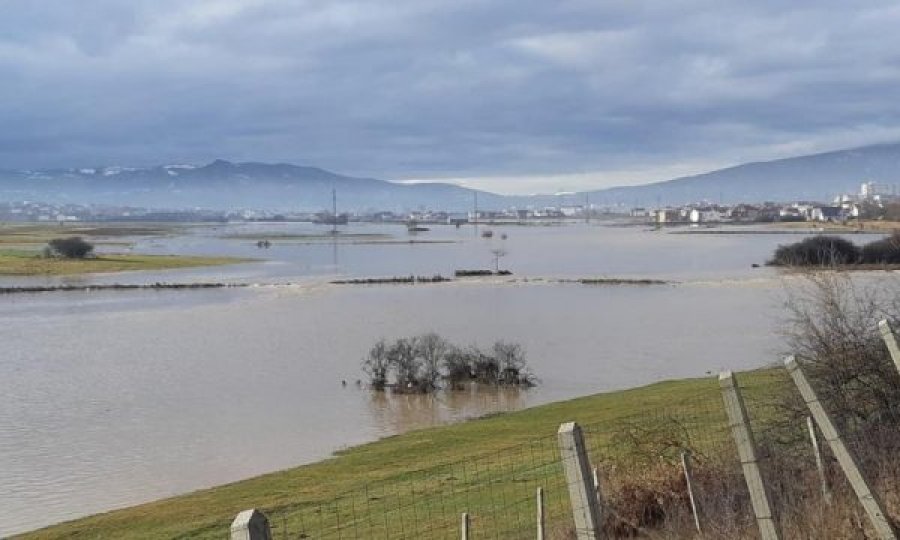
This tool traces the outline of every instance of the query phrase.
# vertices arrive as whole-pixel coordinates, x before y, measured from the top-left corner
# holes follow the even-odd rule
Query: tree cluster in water
[[[423,335],[397,339],[392,344],[383,339],[374,345],[363,362],[363,371],[368,375],[370,385],[373,389],[382,391],[390,387],[395,391],[417,393],[425,393],[444,388],[459,388],[468,383],[498,386],[534,387],[536,380],[528,370],[524,350],[519,344],[502,341],[496,341],[490,350],[486,351],[475,346],[461,347],[454,345],[433,332]]]

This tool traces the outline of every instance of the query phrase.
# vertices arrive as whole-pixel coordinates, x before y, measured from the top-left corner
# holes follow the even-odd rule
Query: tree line
[[[850,241],[838,236],[822,235],[813,236],[792,244],[782,245],[777,248],[772,259],[767,264],[775,266],[836,266],[858,264],[900,264],[900,231],[896,231],[888,237],[868,243],[860,247]]]

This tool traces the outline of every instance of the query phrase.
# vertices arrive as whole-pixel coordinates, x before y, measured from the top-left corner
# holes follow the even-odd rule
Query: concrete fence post
[[[537,534],[536,536],[537,540],[545,540],[545,525],[546,527],[544,508],[544,497],[543,488],[538,487],[536,493],[537,517]]]
[[[886,345],[897,370],[900,372],[900,348],[897,341],[896,336],[887,320],[881,320],[878,324],[879,330]]]
[[[698,533],[702,533],[698,507],[694,493],[692,481],[691,459],[691,455],[690,451],[686,450],[681,452],[681,462],[686,483],[687,492],[689,496],[689,500],[694,520],[695,527]]]
[[[750,426],[745,406],[734,375],[729,371],[720,373],[719,380],[730,428],[737,447],[744,477],[750,496],[758,527],[763,540],[780,540],[780,531],[772,509],[771,498],[761,475],[756,454],[756,446]]]
[[[865,511],[875,531],[882,540],[896,540],[897,537],[884,511],[884,507],[877,495],[873,493],[867,481],[861,472],[856,458],[850,449],[846,446],[836,426],[820,401],[798,362],[794,356],[788,356],[785,360],[785,365],[814,419]]]
[[[470,522],[470,518],[468,513],[462,513],[461,518],[461,540],[468,540],[469,538]]]
[[[263,513],[255,509],[251,509],[240,512],[232,522],[230,532],[230,540],[272,540],[272,536],[268,519]]]
[[[564,467],[567,485],[573,512],[575,531],[577,540],[601,540],[601,531],[602,517],[599,492],[593,484],[591,468],[586,450],[582,430],[576,422],[569,422],[561,425],[558,431],[558,441],[562,463]]]

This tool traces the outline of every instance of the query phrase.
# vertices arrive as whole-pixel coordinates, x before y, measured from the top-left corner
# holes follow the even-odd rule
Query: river
[[[750,267],[765,260],[777,244],[797,239],[794,235],[695,235],[617,226],[494,227],[494,238],[484,239],[470,228],[437,227],[411,238],[397,226],[351,225],[344,234],[384,235],[338,241],[309,241],[298,235],[322,230],[308,224],[238,224],[190,228],[183,234],[136,241],[135,251],[247,256],[269,260],[229,267],[69,278],[4,278],[1,284],[221,281],[261,284],[252,288],[185,291],[119,291],[11,295],[0,299],[0,504],[0,536],[321,459],[340,448],[415,428],[677,377],[702,376],[723,369],[748,369],[775,361],[781,351],[782,295],[791,282],[773,269]],[[361,360],[375,340],[412,335],[435,330],[455,343],[488,346],[496,338],[522,343],[541,385],[526,391],[464,392],[430,397],[374,395],[358,384]],[[452,274],[455,268],[491,268],[495,249],[504,249],[500,264],[514,271],[514,278],[500,282],[477,280],[425,285],[344,286],[327,283],[336,277]],[[661,278],[672,282],[665,285],[592,286],[546,280],[573,277]],[[297,235],[261,250],[245,235]]]

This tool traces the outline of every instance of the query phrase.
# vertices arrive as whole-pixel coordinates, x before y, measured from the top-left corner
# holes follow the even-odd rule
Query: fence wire
[[[333,499],[261,510],[269,517],[273,539],[429,539],[460,538],[462,513],[469,515],[469,538],[535,538],[538,527],[538,488],[542,488],[545,539],[574,539],[573,509],[556,433],[546,433],[527,442],[457,462],[401,474],[362,485]],[[718,389],[713,386],[690,399],[601,423],[582,426],[586,451],[599,484],[597,495],[602,502],[602,531],[606,538],[694,538],[740,540],[759,537],[747,486]],[[746,392],[745,401],[757,447],[759,465],[783,538],[814,539],[872,537],[871,528],[825,441],[815,428],[822,464],[819,469],[807,417],[774,400],[771,395]],[[875,410],[866,420],[836,416],[847,443],[859,459],[861,469],[887,507],[891,517],[897,519],[900,504],[900,409]],[[690,472],[690,493],[685,464]]]

